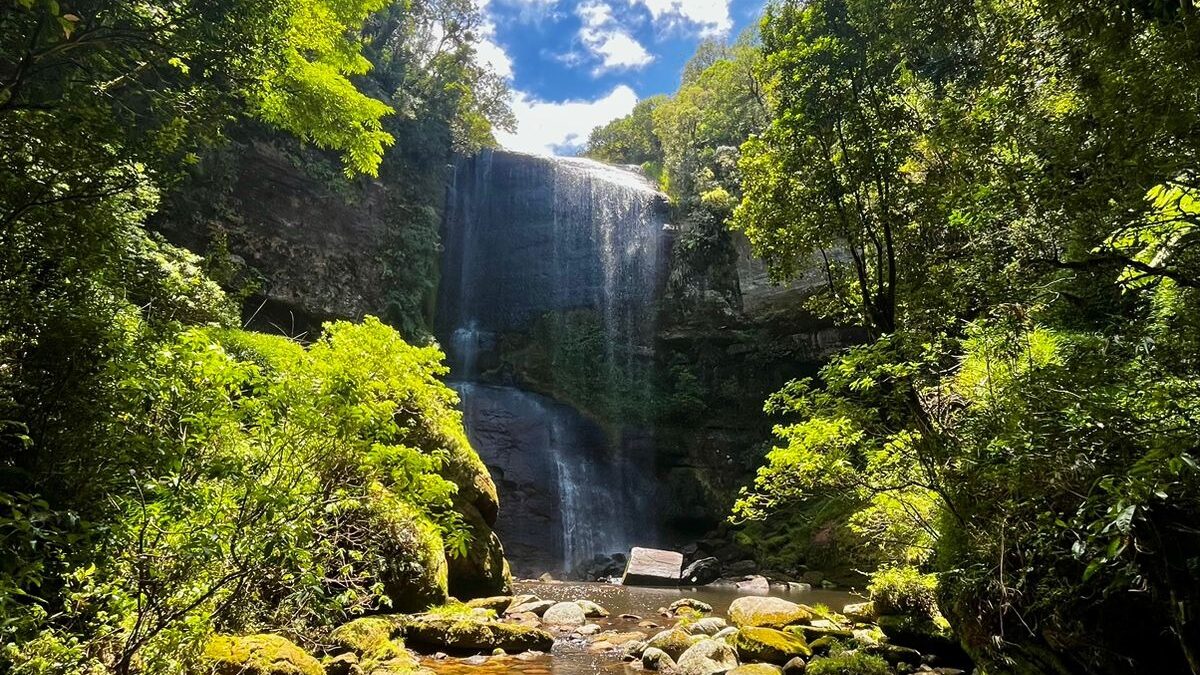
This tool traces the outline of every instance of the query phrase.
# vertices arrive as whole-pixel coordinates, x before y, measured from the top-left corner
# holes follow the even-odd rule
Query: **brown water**
[[[674,624],[674,619],[659,615],[659,610],[682,598],[694,598],[714,606],[712,615],[726,618],[729,606],[735,598],[745,595],[732,586],[716,585],[693,588],[657,588],[633,587],[596,583],[517,583],[515,593],[532,593],[545,600],[563,601],[592,600],[611,612],[609,618],[589,619],[602,627],[601,633],[586,639],[569,633],[558,634],[552,653],[538,656],[515,656],[468,659],[464,658],[422,659],[423,665],[442,675],[498,675],[502,673],[519,673],[523,675],[572,675],[642,673],[641,669],[620,661],[620,648],[626,641],[652,635]],[[823,604],[838,610],[846,603],[861,601],[858,597],[842,591],[816,590],[805,592],[791,592],[780,587],[773,587],[770,595],[809,605]],[[638,626],[643,621],[653,622],[655,626]],[[623,614],[640,618],[621,618]]]

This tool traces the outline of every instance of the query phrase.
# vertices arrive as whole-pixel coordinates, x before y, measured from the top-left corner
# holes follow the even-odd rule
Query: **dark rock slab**
[[[720,578],[722,571],[722,565],[716,557],[709,557],[692,562],[682,573],[680,581],[681,585],[693,585],[697,586],[709,584]]]

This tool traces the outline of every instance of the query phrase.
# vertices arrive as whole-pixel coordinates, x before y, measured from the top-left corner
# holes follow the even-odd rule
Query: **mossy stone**
[[[780,629],[793,624],[807,623],[815,616],[811,608],[781,599],[765,596],[747,596],[738,598],[730,605],[729,616],[732,623],[740,627],[763,627]]]
[[[808,657],[813,653],[806,641],[802,636],[769,628],[755,627],[747,627],[739,630],[735,641],[735,645],[743,661],[757,661],[783,665],[795,656]]]
[[[533,650],[548,651],[552,648],[554,639],[551,634],[538,628],[513,624],[481,621],[471,618],[435,617],[424,617],[410,624],[406,630],[406,637],[413,643],[453,650],[490,652],[498,648],[510,653],[516,653]]]
[[[204,648],[203,658],[211,667],[214,675],[324,675],[325,669],[318,660],[290,641],[280,636],[267,634],[245,636],[213,635]]]
[[[391,656],[397,650],[391,639],[395,628],[394,621],[381,617],[366,617],[354,620],[335,629],[330,636],[330,640],[338,650],[350,650],[360,656],[377,657]]]

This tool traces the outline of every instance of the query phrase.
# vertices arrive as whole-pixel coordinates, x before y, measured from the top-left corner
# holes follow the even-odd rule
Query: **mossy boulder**
[[[677,664],[672,657],[662,650],[657,648],[646,648],[643,652],[641,658],[642,666],[644,670],[670,672],[677,668]]]
[[[719,617],[707,617],[687,624],[684,628],[690,635],[702,635],[713,636],[717,634],[728,627],[727,622]]]
[[[753,663],[739,666],[730,672],[729,675],[782,675],[783,671],[782,667],[777,665],[765,663]]]
[[[215,675],[325,675],[325,669],[318,660],[287,639],[276,635],[258,634],[246,636],[215,635],[208,640],[203,653],[203,658]]]
[[[890,641],[901,646],[913,648],[923,653],[933,653],[960,662],[968,660],[958,641],[950,629],[948,622],[940,616],[934,618],[892,615],[885,615],[878,618],[877,624]]]
[[[465,603],[467,607],[475,609],[483,609],[493,611],[499,615],[503,614],[512,603],[514,597],[506,595],[492,596],[473,599]]]
[[[683,653],[704,636],[693,636],[679,629],[668,629],[656,634],[647,641],[647,648],[658,648],[676,660],[680,658]]]
[[[431,616],[419,618],[406,627],[405,635],[410,643],[448,650],[490,653],[497,648],[511,654],[534,650],[547,652],[553,646],[554,638],[550,633],[535,627],[479,620],[467,617],[442,617]]]
[[[438,528],[423,514],[383,486],[377,483],[368,489],[368,497],[363,505],[371,538],[371,553],[385,561],[385,567],[380,572],[380,579],[393,609],[400,612],[419,611],[445,602],[448,597],[448,569],[443,539]]]
[[[512,577],[502,543],[474,504],[458,502],[455,507],[462,514],[465,524],[470,528],[472,536],[463,555],[448,557],[448,584],[450,593],[461,598],[472,598],[512,594]]]
[[[601,618],[609,616],[609,612],[597,603],[587,600],[578,600],[576,602],[584,612],[586,617],[591,618]]]
[[[813,653],[802,636],[769,628],[757,627],[745,627],[740,629],[735,639],[735,645],[742,660],[765,662],[783,665],[796,656],[808,658]]]
[[[824,626],[806,625],[801,625],[789,626],[783,630],[788,633],[799,636],[810,642],[825,636],[829,636],[838,640],[850,640],[855,636],[852,630]]]
[[[855,651],[847,651],[841,653],[812,660],[807,664],[806,675],[891,675],[892,671],[886,661],[880,657]]]
[[[779,629],[795,624],[808,623],[815,615],[811,608],[778,598],[761,596],[748,596],[735,599],[729,608],[729,618],[734,625],[741,627],[763,627]]]
[[[701,613],[710,613],[714,610],[710,604],[691,598],[683,598],[672,603],[669,607],[670,612],[677,612],[682,608],[689,608]]]
[[[386,658],[396,655],[400,650],[392,641],[393,634],[397,631],[395,622],[383,617],[366,617],[354,620],[335,629],[330,635],[330,641],[334,646],[333,653],[349,651],[361,656],[376,658]]]

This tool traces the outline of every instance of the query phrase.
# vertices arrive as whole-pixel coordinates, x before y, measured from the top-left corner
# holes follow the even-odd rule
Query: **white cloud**
[[[710,36],[727,33],[733,26],[729,10],[730,0],[629,0],[630,6],[642,5],[649,11],[656,22],[671,25],[687,24],[698,28],[701,35]]]
[[[555,102],[537,100],[522,92],[514,92],[512,107],[519,123],[515,133],[501,132],[497,134],[499,142],[506,148],[540,154],[552,154],[580,149],[594,128],[630,113],[638,100],[637,94],[628,86],[620,85],[607,95],[596,100],[578,100]]]
[[[641,68],[653,62],[654,58],[638,41],[617,24],[608,5],[600,2],[588,2],[577,7],[577,13],[582,23],[579,35],[581,41],[589,53],[600,62],[593,74],[598,75],[608,71]]]

